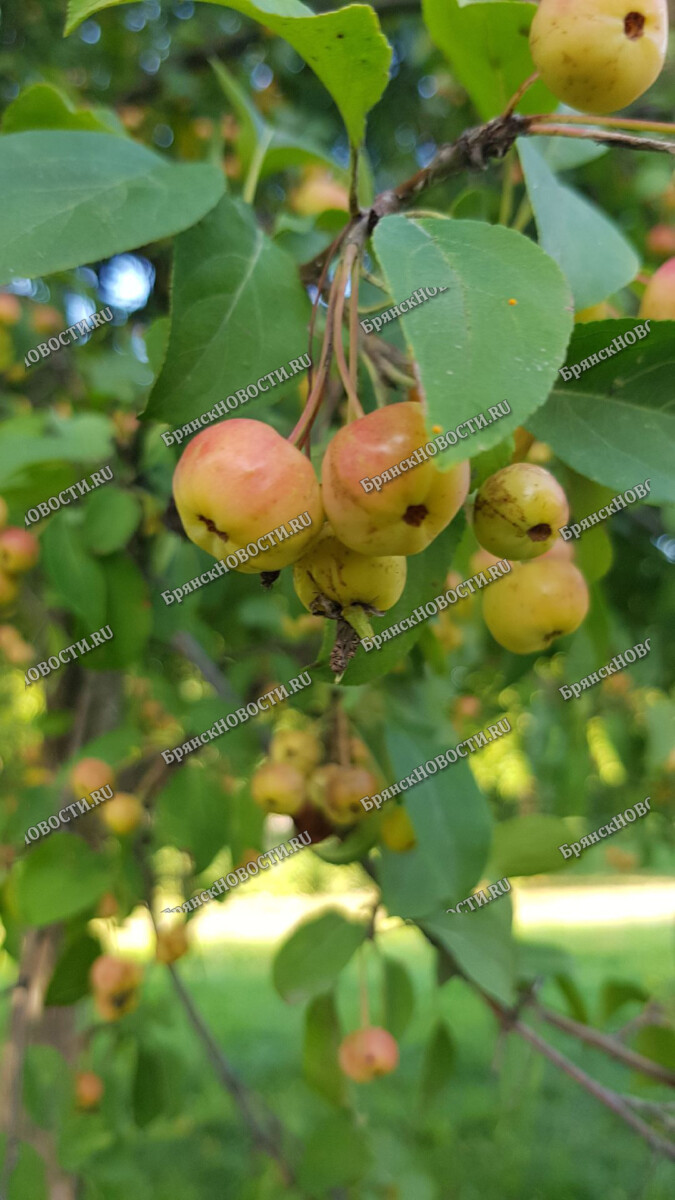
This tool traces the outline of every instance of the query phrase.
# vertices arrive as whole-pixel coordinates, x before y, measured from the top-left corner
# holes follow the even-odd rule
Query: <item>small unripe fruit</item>
[[[358,605],[384,611],[392,607],[400,597],[405,585],[407,568],[405,558],[391,556],[369,557],[351,550],[338,540],[329,526],[325,526],[320,538],[294,566],[294,585],[296,593],[303,604],[310,611],[322,611],[316,608],[322,595],[341,608]]]
[[[325,511],[336,535],[346,546],[364,555],[412,555],[423,551],[446,527],[457,513],[468,493],[470,478],[469,462],[465,461],[442,473],[431,457],[383,484],[381,490],[364,491],[359,480],[382,474],[426,445],[428,439],[421,404],[406,401],[380,408],[342,428],[328,445],[322,464],[322,482]]]
[[[623,109],[644,93],[659,75],[665,58],[668,33],[667,0],[636,0],[633,6],[625,0],[541,0],[533,19],[530,31],[530,47],[533,59],[543,81],[559,100],[582,112],[604,114]]]
[[[382,843],[391,851],[401,853],[410,851],[416,846],[417,842],[413,826],[404,806],[398,805],[383,812],[380,834]]]
[[[115,779],[113,768],[103,760],[91,757],[82,759],[73,767],[69,777],[74,796],[79,798],[107,785],[113,786]]]
[[[665,258],[675,254],[675,228],[664,223],[660,223],[655,226],[648,232],[646,240],[647,249],[652,255]]]
[[[102,1079],[95,1073],[91,1071],[77,1072],[75,1079],[75,1097],[77,1107],[82,1110],[92,1110],[98,1107],[104,1092],[104,1085]]]
[[[39,556],[39,542],[34,535],[17,527],[10,526],[0,531],[0,569],[12,574],[20,574],[29,570],[37,563]]]
[[[389,1032],[379,1027],[369,1027],[349,1033],[340,1044],[338,1056],[341,1069],[350,1078],[358,1083],[368,1082],[377,1077],[389,1074],[398,1067],[399,1055],[397,1042]]]
[[[659,320],[675,320],[675,256],[666,261],[654,274],[648,283],[642,299],[639,314],[642,319]]]
[[[0,296],[0,324],[7,325],[13,325],[17,324],[21,317],[21,306],[19,301],[15,295],[1,291]]]
[[[133,794],[118,792],[110,800],[103,803],[98,809],[100,819],[109,831],[119,836],[128,835],[137,829],[142,820],[144,810],[141,801]]]
[[[611,308],[607,301],[602,301],[597,304],[578,311],[575,313],[575,323],[588,323],[608,319],[612,317],[613,313]]]
[[[559,528],[569,519],[569,508],[564,491],[555,478],[543,468],[530,463],[516,463],[505,467],[488,478],[478,491],[474,506],[474,533],[480,544],[490,552],[503,558],[518,560],[528,560],[542,555],[551,547],[558,535]]]
[[[15,666],[24,665],[32,661],[35,656],[34,648],[24,640],[13,625],[0,625],[0,651],[8,662]]]
[[[289,205],[292,211],[303,216],[317,215],[328,209],[337,209],[349,212],[349,197],[347,189],[332,178],[331,173],[322,168],[314,166],[305,171],[303,181],[289,193]]]
[[[138,1001],[138,988],[142,978],[142,969],[134,963],[107,955],[102,955],[94,961],[90,971],[90,979],[97,1009],[103,1019],[112,1021],[117,1019],[136,1008]]]
[[[296,767],[284,762],[266,762],[256,770],[251,781],[251,793],[253,799],[264,811],[292,815],[300,809],[305,801],[305,779]]]
[[[182,454],[173,477],[173,490],[176,505],[187,536],[216,559],[226,558],[248,547],[251,557],[233,569],[250,574],[279,570],[297,560],[320,532],[323,516],[319,484],[309,459],[265,422],[236,417],[204,430],[191,441]],[[265,536],[307,514],[312,523],[281,539]],[[258,539],[269,548],[262,552],[256,544]]]
[[[157,961],[163,964],[171,964],[185,955],[189,948],[189,942],[185,925],[180,924],[168,929],[158,929],[157,934],[155,956]]]
[[[583,576],[573,564],[554,560],[540,560],[514,566],[510,574],[495,582],[483,594],[483,617],[490,632],[498,643],[514,653],[528,654],[544,650],[556,639],[576,631],[586,615],[589,605],[588,590]]]
[[[367,814],[361,802],[361,798],[369,798],[377,789],[377,780],[371,771],[361,766],[341,766],[337,764],[327,764],[335,768],[326,774],[321,806],[331,823],[339,827],[346,827],[363,819]]]
[[[309,775],[321,760],[322,754],[322,747],[317,738],[308,730],[289,730],[276,731],[271,741],[269,753],[272,763],[286,763],[297,768],[304,775]]]
[[[15,578],[0,570],[0,606],[8,606],[14,603],[18,595],[19,588]]]

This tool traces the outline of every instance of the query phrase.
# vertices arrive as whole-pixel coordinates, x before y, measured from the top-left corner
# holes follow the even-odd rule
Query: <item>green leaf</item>
[[[61,950],[48,987],[45,1000],[46,1006],[60,1006],[73,1004],[89,993],[89,971],[93,962],[101,953],[100,943],[85,931],[79,929],[74,935],[70,936]]]
[[[113,450],[109,420],[94,413],[76,415],[68,420],[48,421],[36,416],[14,418],[4,421],[2,442],[0,446],[0,487],[4,492],[10,488],[26,487],[30,489],[28,509],[49,496],[42,489],[43,474],[33,468],[62,462],[104,464]]]
[[[43,564],[47,575],[65,606],[80,618],[89,631],[95,631],[105,624],[105,582],[101,567],[82,546],[77,531],[62,518],[50,521],[41,538]]]
[[[666,1026],[654,1024],[643,1026],[638,1030],[635,1040],[634,1047],[637,1052],[675,1073],[675,1030]]]
[[[16,899],[21,919],[28,925],[43,926],[66,919],[90,908],[110,886],[107,864],[102,861],[101,855],[93,852],[81,837],[56,831],[37,843],[17,865],[16,886]]]
[[[545,401],[562,362],[572,326],[571,300],[568,287],[556,264],[529,239],[509,229],[480,222],[433,218],[413,219],[397,216],[383,218],[375,230],[374,244],[395,303],[406,299],[419,288],[445,286],[448,290],[411,309],[400,318],[405,337],[418,365],[427,404],[427,429],[439,424],[443,431],[452,430],[464,420],[484,413],[490,424],[439,454],[435,460],[442,469],[497,445]],[[491,421],[488,409],[507,398],[512,414]]]
[[[650,478],[649,502],[654,504],[675,501],[675,476],[671,467],[675,456],[675,415],[672,411],[672,382],[675,365],[675,322],[659,321],[651,324],[649,337],[585,370],[578,380],[558,381],[545,407],[528,422],[528,428],[540,439],[550,444],[557,456],[585,477],[613,489],[614,495]],[[579,324],[574,331],[568,355],[568,363],[577,363],[612,343],[613,338],[636,326],[633,318]]]
[[[289,1004],[304,1001],[329,989],[365,938],[368,926],[347,919],[337,910],[331,909],[298,925],[276,954],[273,967],[273,981],[278,992]]]
[[[312,1131],[307,1139],[298,1172],[298,1183],[301,1189],[313,1197],[325,1196],[330,1188],[347,1187],[356,1183],[365,1175],[371,1165],[371,1155],[364,1131],[356,1125],[353,1113],[340,1112],[323,1119]]]
[[[383,1015],[382,1024],[396,1039],[400,1039],[408,1025],[413,1013],[415,996],[411,978],[406,968],[396,959],[383,955]]]
[[[352,143],[358,146],[364,135],[366,114],[380,98],[387,84],[391,50],[380,29],[376,14],[370,6],[353,4],[335,11],[316,15],[297,0],[212,0],[259,22],[274,33],[288,41],[312,69],[332,96],[342,116]],[[69,34],[87,17],[106,8],[119,6],[120,0],[69,0],[65,33]]]
[[[0,285],[15,277],[46,275],[117,254],[177,233],[195,223],[216,204],[225,189],[221,169],[210,164],[172,164],[130,139],[99,133],[56,130],[19,133],[0,138],[0,192],[3,198],[3,239],[0,254]]]
[[[422,931],[430,933],[451,955],[462,972],[486,992],[507,1005],[513,1004],[515,999],[516,960],[515,947],[511,934],[511,902],[508,896],[487,906],[467,913],[449,914],[425,920],[421,925]]]
[[[446,1023],[440,1018],[433,1027],[425,1049],[420,1082],[420,1087],[423,1104],[429,1105],[445,1088],[455,1071],[456,1054],[454,1041]]]
[[[253,383],[274,369],[279,370],[306,351],[310,304],[292,259],[264,235],[249,207],[226,196],[214,211],[190,231],[176,239],[170,338],[165,360],[144,415],[174,424],[199,416],[228,395]],[[285,391],[283,383],[259,395],[257,405],[282,398]],[[240,415],[256,416],[246,410]]]
[[[584,536],[575,542],[575,561],[589,583],[593,583],[605,576],[611,567],[613,559],[613,549],[606,522],[601,522],[584,532]],[[573,471],[569,471],[565,489],[570,505],[570,523],[575,522],[604,507],[613,497],[613,489],[599,485]]]
[[[376,868],[384,905],[391,913],[410,918],[421,918],[466,896],[477,880],[485,862],[490,841],[490,816],[488,807],[466,762],[458,761],[452,766],[414,786],[406,794],[405,808],[413,825],[417,841],[416,847],[404,853],[394,853],[383,846]],[[388,721],[387,746],[395,779],[404,778],[416,765],[424,763],[445,748],[393,721]]]
[[[584,997],[570,973],[557,973],[554,977],[555,982],[567,1002],[569,1012],[573,1019],[585,1024],[589,1024],[589,1016]]]
[[[303,1049],[303,1075],[307,1084],[333,1104],[340,1105],[344,1103],[346,1091],[346,1079],[339,1066],[338,1051],[341,1038],[341,1032],[334,994],[330,992],[318,996],[310,1002],[306,1010]]]
[[[35,130],[56,129],[125,134],[124,127],[118,127],[118,120],[112,111],[104,117],[97,115],[93,109],[75,107],[64,92],[45,82],[27,86],[6,108],[2,121],[2,133],[7,134]]]
[[[561,818],[543,814],[531,814],[500,822],[494,828],[489,867],[486,873],[491,878],[500,879],[504,877],[536,875],[555,871],[564,867],[565,863],[557,847],[566,842],[568,834],[567,826]]]
[[[504,467],[511,464],[515,447],[514,437],[510,436],[490,449],[471,459],[471,491],[480,488],[487,478]]]
[[[595,305],[634,279],[640,264],[637,254],[616,227],[598,207],[565,184],[560,183],[536,146],[522,137],[517,144],[530,202],[533,209],[541,247],[558,263],[569,282],[577,311]]]
[[[33,1147],[27,1143],[21,1141],[18,1146],[18,1156],[8,1186],[6,1195],[8,1200],[23,1200],[29,1196],[33,1200],[49,1200],[47,1189],[46,1170],[44,1161]],[[6,1148],[6,1134],[0,1134],[0,1171],[4,1163]]]
[[[156,800],[156,818],[153,836],[156,847],[170,845],[189,853],[194,861],[196,873],[201,873],[212,861],[227,839],[230,811],[229,800],[199,764],[186,764],[185,769],[172,775],[167,786],[163,788]]]
[[[140,570],[129,556],[120,553],[101,559],[99,566],[105,581],[105,617],[101,624],[110,624],[114,637],[101,646],[89,665],[96,670],[112,670],[130,666],[139,658],[150,635],[152,624],[152,611],[147,586]]]
[[[140,522],[142,511],[138,499],[129,492],[113,485],[96,492],[87,499],[82,537],[85,547],[95,554],[106,555],[123,548],[131,537]]]
[[[447,58],[455,74],[468,93],[482,118],[486,119],[501,113],[518,88],[535,70],[529,47],[529,28],[536,9],[536,4],[520,2],[493,2],[460,4],[455,0],[423,0],[423,16],[432,38]],[[525,94],[517,106],[517,112],[533,114],[552,111],[557,105],[556,99],[543,83],[537,81]]]
[[[424,552],[409,560],[406,585],[398,603],[381,618],[371,618],[375,633],[407,617],[420,605],[430,601],[441,591],[445,590],[444,581],[465,527],[463,515],[458,514],[447,529],[440,534]],[[390,672],[394,665],[408,655],[426,627],[420,623],[382,645],[380,649],[367,652],[360,646],[341,681],[342,686],[360,685],[377,679]],[[326,666],[312,675],[316,678],[333,679],[333,672]]]
[[[171,1077],[166,1052],[139,1047],[132,1091],[132,1109],[135,1122],[140,1128],[144,1128],[156,1117],[170,1107],[171,1095],[170,1085]]]
[[[627,1003],[637,1003],[642,1007],[649,1001],[649,995],[642,987],[632,981],[609,979],[603,982],[601,994],[601,1010],[603,1022],[607,1022],[613,1015]]]
[[[53,1046],[36,1044],[27,1046],[24,1064],[23,1099],[26,1110],[32,1120],[43,1129],[51,1129],[55,1128],[63,1111],[67,1109],[71,1100],[71,1076],[65,1059]]]

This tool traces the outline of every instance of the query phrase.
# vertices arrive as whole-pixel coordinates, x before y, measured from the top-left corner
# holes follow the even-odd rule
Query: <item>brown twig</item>
[[[566,1033],[576,1037],[581,1041],[604,1052],[616,1060],[643,1074],[651,1077],[671,1087],[675,1087],[675,1073],[658,1063],[626,1047],[615,1039],[597,1030],[540,1005],[536,1005],[534,1011],[545,1021]]]
[[[637,137],[609,130],[600,132],[590,129],[543,123],[537,123],[536,118],[526,132],[530,135],[558,136],[590,140],[609,146],[616,145],[631,149],[675,154],[675,143],[670,143],[652,138]]]

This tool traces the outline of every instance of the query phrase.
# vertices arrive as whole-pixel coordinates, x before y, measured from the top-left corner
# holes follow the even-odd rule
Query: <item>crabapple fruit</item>
[[[380,1027],[366,1027],[346,1035],[339,1046],[338,1057],[340,1066],[344,1074],[356,1082],[368,1082],[377,1077],[389,1074],[398,1067],[399,1057],[398,1045],[392,1034]]]
[[[189,942],[185,925],[180,924],[171,928],[159,929],[157,933],[155,955],[157,961],[163,964],[171,964],[185,955],[189,948]]]
[[[138,988],[143,976],[142,968],[134,963],[107,955],[102,955],[95,960],[90,971],[90,980],[97,1009],[103,1019],[113,1021],[118,1019],[135,1008],[138,1002]]]
[[[349,210],[349,194],[346,188],[333,179],[330,172],[321,167],[312,166],[306,169],[301,183],[289,192],[289,206],[292,211],[302,216],[311,216],[320,214],[329,209]]]
[[[360,481],[389,471],[429,441],[420,403],[405,401],[381,408],[343,427],[329,443],[322,464],[322,485],[325,511],[337,537],[349,548],[365,555],[412,555],[423,551],[453,519],[468,493],[470,478],[469,462],[464,460],[443,473],[431,459],[411,465],[377,491],[365,492]]]
[[[474,505],[474,533],[481,546],[500,557],[518,560],[527,560],[544,554],[557,538],[560,526],[565,525],[569,517],[569,508],[564,491],[555,478],[543,468],[534,464],[522,462],[509,465],[489,477],[478,490]]]
[[[377,780],[371,771],[362,766],[341,766],[337,764],[328,764],[332,769],[326,772],[321,798],[321,807],[331,823],[339,827],[352,825],[364,818],[368,814],[360,801],[377,791]]]
[[[309,775],[321,760],[322,750],[320,743],[313,733],[308,730],[291,729],[277,731],[272,738],[269,751],[272,762],[289,764],[295,767],[304,775]]]
[[[652,228],[648,233],[646,239],[646,246],[651,255],[666,258],[671,255],[675,254],[675,228],[663,223],[659,223]]]
[[[530,31],[530,48],[534,62],[543,82],[559,100],[582,112],[604,114],[624,108],[644,93],[656,79],[662,68],[667,48],[668,24],[667,0],[566,0],[541,0],[533,18]]]
[[[90,757],[81,759],[72,769],[70,775],[70,782],[75,797],[81,797],[107,785],[113,786],[115,781],[115,774],[112,767],[106,761],[96,758]]]
[[[294,588],[303,605],[311,612],[323,612],[321,596],[343,609],[358,605],[384,611],[392,607],[400,597],[405,585],[407,569],[405,557],[385,556],[369,557],[345,546],[327,524],[317,541],[294,566]]]
[[[1,495],[0,497],[0,530],[4,529],[7,523],[8,513],[9,512],[7,503]]]
[[[647,285],[642,300],[639,312],[640,317],[652,320],[675,320],[675,257],[667,260],[654,274]]]
[[[99,810],[100,819],[109,831],[119,836],[125,836],[136,830],[142,820],[144,811],[142,803],[137,796],[129,793],[117,792],[109,801],[105,802]]]
[[[24,640],[16,628],[11,625],[0,625],[0,651],[8,662],[14,665],[24,665],[32,661],[35,656],[34,648]]]
[[[31,569],[37,562],[39,555],[39,542],[34,535],[17,527],[9,526],[0,531],[0,568],[11,574],[21,574]]]
[[[309,459],[267,423],[236,417],[203,430],[193,439],[182,453],[173,477],[174,499],[187,536],[217,560],[247,549],[250,557],[234,569],[250,574],[279,570],[297,560],[319,534],[323,518],[320,487]],[[287,527],[292,518],[301,528],[292,534]],[[309,513],[310,525],[304,526],[299,518]],[[268,549],[260,550],[259,541]]]
[[[305,801],[306,786],[304,777],[297,767],[287,762],[274,762],[268,761],[260,766],[253,775],[251,781],[251,794],[255,803],[268,812],[292,815],[300,809]]]
[[[404,807],[399,804],[383,813],[380,834],[381,841],[389,850],[399,853],[408,852],[416,846],[417,841],[412,823]]]
[[[483,594],[483,617],[491,634],[500,645],[516,654],[529,654],[544,650],[557,638],[574,632],[585,618],[589,605],[588,589],[582,574],[572,563],[558,560],[541,559],[534,562],[515,565],[510,574],[493,583]]]
[[[75,1098],[77,1107],[82,1110],[91,1110],[97,1108],[102,1098],[104,1091],[104,1085],[102,1079],[95,1073],[91,1071],[77,1072],[75,1079]]]

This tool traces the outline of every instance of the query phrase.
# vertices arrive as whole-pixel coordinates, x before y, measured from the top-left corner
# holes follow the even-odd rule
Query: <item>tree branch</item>
[[[651,1077],[671,1087],[675,1087],[675,1073],[658,1063],[626,1047],[612,1037],[538,1004],[533,1009],[542,1019],[566,1033],[576,1037],[581,1041],[604,1052],[616,1060],[643,1074]]]

